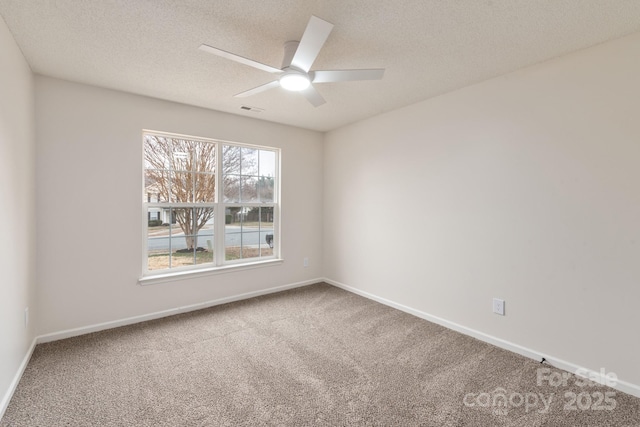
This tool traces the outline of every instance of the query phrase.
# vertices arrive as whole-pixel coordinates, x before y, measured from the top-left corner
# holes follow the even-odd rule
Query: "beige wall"
[[[331,280],[506,341],[597,371],[602,368],[633,384],[640,385],[640,340],[636,330],[640,322],[640,84],[640,33],[375,117],[328,133],[325,140],[324,178],[325,188],[324,273]],[[492,296],[506,299],[506,317],[491,313]]]
[[[314,279],[322,277],[322,134],[315,132],[109,90],[38,76],[36,82],[38,271],[39,321],[38,334],[44,334],[103,323]],[[141,273],[142,239],[142,209],[141,204],[142,158],[141,129],[150,129],[281,148],[282,156],[282,255],[285,261],[281,265],[144,286],[136,284]],[[303,268],[304,256],[310,257],[310,267]]]
[[[25,328],[24,311],[28,306],[32,311],[35,303],[35,199],[34,144],[33,79],[31,71],[9,32],[4,21],[0,16],[0,223],[2,236],[0,250],[0,418],[8,396],[8,392],[23,360],[27,354],[34,335],[33,321]]]

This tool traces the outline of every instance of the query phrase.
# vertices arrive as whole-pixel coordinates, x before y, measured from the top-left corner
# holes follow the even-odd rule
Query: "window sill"
[[[240,271],[279,265],[283,263],[284,259],[272,259],[270,260],[247,263],[221,266],[204,269],[190,270],[159,274],[149,275],[142,277],[138,280],[138,284],[143,286],[180,280],[191,279],[206,276]]]

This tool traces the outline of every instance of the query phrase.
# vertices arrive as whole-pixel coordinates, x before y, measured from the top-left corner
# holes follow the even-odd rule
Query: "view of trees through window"
[[[144,178],[143,203],[146,207],[147,271],[202,265],[209,266],[273,256],[275,243],[274,221],[277,211],[275,202],[277,151],[242,145],[235,145],[208,140],[153,133],[144,133]]]

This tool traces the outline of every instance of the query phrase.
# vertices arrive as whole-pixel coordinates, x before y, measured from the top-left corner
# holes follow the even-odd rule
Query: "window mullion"
[[[196,218],[196,214],[197,210],[195,206],[191,208],[192,224],[192,240],[194,245],[193,250],[193,264],[196,265],[197,263],[197,250],[199,243],[198,239],[199,231],[197,228],[198,223],[198,219]],[[195,198],[195,192],[194,195]]]
[[[173,267],[172,266],[173,259],[172,248],[172,236],[173,220],[174,211],[173,213],[173,208],[169,208],[169,238],[168,242],[169,252],[168,250],[169,258],[169,268]]]
[[[224,198],[223,179],[223,152],[221,143],[217,143],[216,150],[216,203],[216,209],[214,213],[214,234],[214,264],[218,266],[222,265],[225,258],[224,254],[226,211],[225,206],[223,203]]]
[[[262,207],[259,207],[258,210],[258,250],[259,256],[262,256]]]
[[[149,271],[148,266],[149,239],[148,220],[148,203],[144,202],[143,205],[143,221],[142,225],[143,229],[142,239],[143,239],[142,245],[143,251],[143,274],[148,274]],[[145,189],[144,175],[142,184]],[[144,169],[144,159],[143,161],[143,171]]]

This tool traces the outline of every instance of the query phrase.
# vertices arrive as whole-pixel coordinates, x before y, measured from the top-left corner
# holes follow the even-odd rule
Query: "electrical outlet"
[[[505,301],[501,299],[495,298],[493,300],[493,312],[500,315],[504,316],[505,314]]]
[[[30,308],[26,307],[24,313],[24,319],[25,327],[28,327],[29,319],[29,309]]]
[[[308,257],[304,257],[303,261],[303,265],[305,268],[309,266],[309,259]]]

